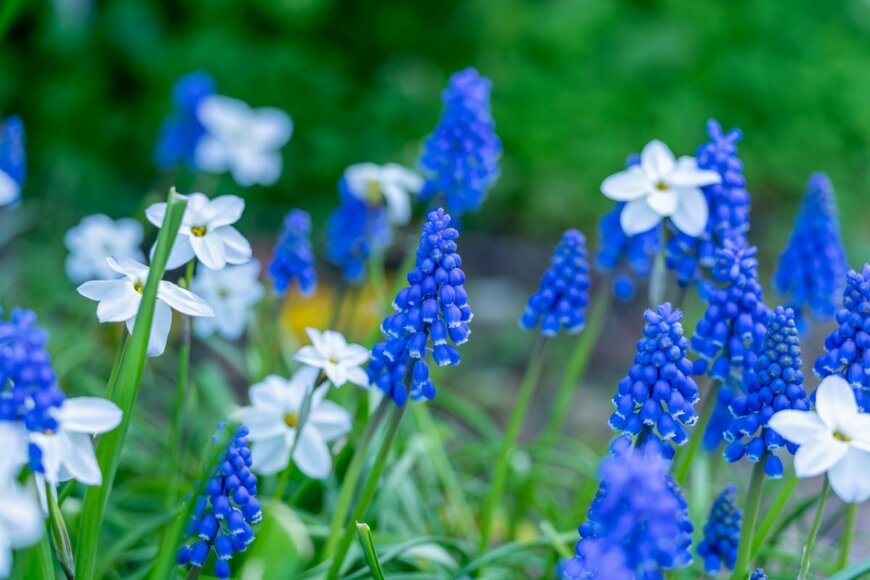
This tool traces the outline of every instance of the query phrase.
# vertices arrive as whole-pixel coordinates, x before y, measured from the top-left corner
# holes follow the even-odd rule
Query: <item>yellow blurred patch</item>
[[[280,332],[289,340],[304,344],[309,342],[305,332],[305,327],[313,327],[321,330],[332,329],[343,333],[350,342],[367,342],[382,321],[385,311],[379,307],[371,285],[367,283],[360,286],[348,286],[343,289],[319,283],[316,293],[310,297],[304,297],[294,288],[284,297],[281,309]],[[336,315],[335,308],[341,308]],[[340,297],[341,304],[336,303]],[[331,324],[332,319],[337,322]]]

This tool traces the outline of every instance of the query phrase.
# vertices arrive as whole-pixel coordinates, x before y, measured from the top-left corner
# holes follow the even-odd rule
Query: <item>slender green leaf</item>
[[[870,558],[866,558],[836,573],[829,577],[829,580],[854,580],[867,577],[870,573]]]
[[[374,580],[384,580],[385,576],[379,562],[369,526],[363,522],[357,522],[356,526],[365,559]]]

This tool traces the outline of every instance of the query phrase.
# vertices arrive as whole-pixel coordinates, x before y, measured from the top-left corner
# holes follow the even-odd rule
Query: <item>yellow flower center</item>
[[[833,435],[836,440],[849,443],[852,439],[847,435],[838,430],[836,431],[835,431]]]
[[[366,198],[369,204],[379,204],[383,197],[381,190],[380,183],[375,180],[371,180],[367,183],[366,194]]]
[[[196,237],[202,237],[206,234],[207,230],[206,226],[195,226],[191,227],[191,233]]]
[[[143,294],[144,286],[144,284],[142,280],[137,280],[134,284],[134,290],[140,294],[141,295]]]
[[[665,191],[669,190],[669,186],[665,183],[662,181],[657,181],[655,185],[655,188],[660,191]]]
[[[284,416],[284,421],[287,426],[291,428],[295,428],[298,424],[298,413],[289,413]]]
[[[338,358],[334,356],[330,356],[328,359],[328,362],[332,364],[338,364],[339,362]]]
[[[224,299],[228,298],[230,294],[228,290],[225,288],[220,288],[217,293],[220,298]]]

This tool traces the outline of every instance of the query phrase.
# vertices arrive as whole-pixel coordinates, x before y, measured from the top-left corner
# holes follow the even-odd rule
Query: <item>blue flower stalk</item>
[[[600,471],[600,487],[588,511],[587,521],[579,527],[580,539],[576,546],[576,556],[564,565],[564,579],[605,578],[609,580],[663,580],[665,570],[682,568],[691,563],[691,535],[693,527],[688,514],[688,507],[681,489],[668,474],[669,462],[660,456],[657,444],[651,443],[644,448],[631,450],[619,456],[605,459]]]
[[[176,561],[180,565],[203,568],[211,553],[215,554],[214,575],[221,580],[229,579],[231,571],[229,562],[235,553],[244,552],[255,538],[252,526],[262,520],[263,515],[257,498],[257,478],[250,469],[252,460],[248,442],[248,429],[244,425],[237,429],[222,458],[205,487],[203,494],[195,500],[194,509],[185,532],[188,538],[179,550]]]
[[[573,229],[565,232],[552,257],[550,266],[541,278],[539,290],[532,294],[528,300],[526,309],[519,321],[520,327],[526,330],[531,330],[539,326],[543,335],[549,337],[555,336],[561,331],[573,334],[581,332],[586,324],[585,311],[589,301],[589,292],[590,282],[585,239],[582,233]]]
[[[196,113],[201,100],[215,93],[215,82],[207,72],[199,71],[187,75],[178,80],[173,88],[172,95],[174,111],[164,122],[160,130],[154,155],[155,165],[163,171],[176,166],[185,165],[196,170],[195,151],[200,139],[204,136],[206,131]]]
[[[734,567],[738,550],[742,512],[737,506],[737,488],[733,485],[728,485],[717,497],[711,507],[707,522],[704,527],[704,537],[697,547],[697,554],[703,560],[705,572],[710,575],[718,575],[723,565],[729,570]]]
[[[275,293],[279,296],[283,296],[294,283],[302,296],[311,296],[316,289],[317,281],[317,275],[315,269],[315,258],[310,239],[311,227],[311,220],[309,214],[303,210],[295,209],[288,213],[284,220],[268,269]]]
[[[697,327],[691,343],[692,349],[700,355],[714,384],[704,406],[713,405],[708,422],[702,419],[699,429],[703,429],[703,445],[708,450],[714,449],[723,441],[723,432],[732,418],[727,406],[740,393],[745,379],[753,368],[764,337],[769,309],[764,305],[763,291],[758,279],[758,264],[755,248],[727,243],[715,253],[716,261],[712,271],[712,281],[701,285],[701,295],[709,305]]]
[[[740,246],[747,245],[746,234],[749,228],[750,196],[746,188],[746,182],[743,172],[743,164],[737,154],[737,145],[742,138],[742,132],[736,128],[724,133],[718,121],[710,119],[707,123],[707,130],[710,140],[699,147],[696,156],[698,168],[718,172],[721,179],[720,183],[701,188],[708,202],[709,216],[705,232],[697,239],[677,231],[667,244],[667,267],[675,272],[679,284],[684,287],[703,276],[703,269],[712,269],[716,262],[716,251],[730,243]]]
[[[642,337],[637,343],[637,353],[633,364],[625,378],[621,380],[613,399],[615,410],[609,420],[611,428],[621,433],[611,445],[611,453],[620,453],[632,443],[638,445],[648,441],[659,441],[665,458],[672,459],[675,448],[670,444],[682,445],[689,441],[685,426],[692,426],[698,419],[693,406],[700,399],[697,386],[692,378],[693,364],[686,356],[688,341],[683,335],[682,312],[665,302],[654,310],[648,308],[644,314],[645,324]]]
[[[427,137],[419,164],[426,178],[420,197],[424,201],[439,195],[443,196],[448,210],[457,218],[466,212],[477,212],[500,173],[499,162],[502,152],[502,144],[495,132],[495,127],[490,108],[491,81],[470,67],[452,75],[442,97],[444,108],[441,118],[433,133]]]
[[[830,180],[826,174],[820,172],[812,174],[788,244],[780,256],[778,268],[773,278],[777,291],[788,298],[788,304],[795,311],[800,331],[808,330],[803,314],[809,311],[817,320],[824,321],[833,318],[840,304],[848,267],[845,250],[842,242],[833,187]]]
[[[371,384],[376,385],[400,407],[409,399],[416,401],[434,399],[436,392],[435,386],[430,379],[428,361],[429,355],[438,366],[457,366],[460,362],[460,354],[456,347],[466,342],[470,333],[469,324],[473,315],[464,285],[465,275],[461,267],[463,261],[457,251],[458,230],[450,226],[451,218],[442,208],[428,213],[416,254],[416,266],[407,276],[408,286],[398,293],[393,303],[394,313],[386,318],[380,327],[386,338],[373,348],[371,360],[367,371]]]
[[[858,406],[863,412],[870,411],[870,264],[865,264],[860,272],[850,270],[847,274],[845,290],[843,296],[843,307],[836,314],[837,327],[826,337],[824,344],[826,353],[819,357],[814,366],[814,373],[821,378],[833,375],[839,375],[848,381],[853,388]]]

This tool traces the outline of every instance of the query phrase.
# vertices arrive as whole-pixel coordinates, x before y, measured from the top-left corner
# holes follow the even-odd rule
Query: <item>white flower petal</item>
[[[858,413],[858,409],[853,390],[847,381],[838,375],[831,375],[821,382],[816,393],[816,411],[821,419],[825,422],[831,432],[843,429],[849,425]]]
[[[166,270],[174,270],[186,264],[196,257],[190,240],[190,236],[181,234],[180,230],[174,242],[167,261]],[[152,246],[151,255],[152,261],[156,248],[156,243]]]
[[[258,184],[266,186],[273,185],[280,176],[283,164],[281,155],[277,152],[263,152],[237,147],[232,150],[230,161],[233,177],[239,185],[246,187]]]
[[[263,107],[254,110],[248,126],[249,139],[257,145],[260,150],[273,150],[278,149],[287,143],[292,135],[293,125],[291,118],[283,111],[277,108]]]
[[[870,452],[870,414],[866,413],[858,413],[853,419],[851,423],[843,429],[845,435],[847,435],[851,440],[850,444],[854,447],[865,451]]]
[[[331,383],[337,387],[343,386],[348,380],[348,374],[346,369],[344,366],[327,361],[323,367],[325,373]]]
[[[16,181],[4,171],[0,170],[0,206],[4,206],[9,205],[17,201],[20,197],[20,187]]]
[[[214,231],[212,235],[218,236],[223,243],[226,261],[231,264],[244,264],[250,261],[253,254],[251,246],[248,240],[235,228],[231,226],[224,226]]]
[[[121,410],[114,402],[98,397],[77,397],[66,399],[58,412],[58,417],[62,430],[90,434],[98,434],[107,432],[115,428],[121,421],[123,415]]]
[[[679,204],[679,198],[677,192],[673,190],[655,190],[646,197],[647,204],[657,213],[663,217],[670,216],[677,208]]]
[[[132,283],[125,279],[120,280],[97,280],[86,282],[77,288],[78,293],[89,299],[99,301],[132,298],[132,294],[137,294],[134,289]]]
[[[816,439],[808,441],[800,446],[795,454],[794,463],[795,473],[799,478],[812,477],[826,472],[839,462],[849,450],[848,444],[837,440],[830,435],[825,439]]]
[[[250,121],[251,109],[247,104],[240,100],[220,95],[211,95],[202,99],[197,107],[197,117],[209,133],[223,139],[231,139],[245,132]]]
[[[4,546],[0,547],[0,552],[5,552],[9,547],[16,548],[22,548],[32,545],[42,536],[43,528],[43,517],[36,499],[30,491],[22,488],[15,482],[3,489],[3,498],[0,502],[0,535],[3,539]]]
[[[314,346],[311,345],[307,345],[300,348],[294,356],[294,360],[306,365],[309,365],[315,367],[321,367],[325,362],[325,358],[318,352]]]
[[[287,381],[283,378],[277,375],[269,375],[260,382],[253,385],[249,388],[249,397],[254,406],[267,410],[271,409],[278,414],[292,409],[284,408],[283,397],[282,392],[288,388]]]
[[[161,300],[157,300],[155,306],[154,314],[151,331],[149,336],[148,349],[147,353],[149,357],[156,357],[161,355],[165,350],[171,328],[172,316],[171,308],[167,304]]]
[[[845,456],[827,473],[831,487],[842,500],[849,503],[858,503],[866,501],[870,496],[870,453],[852,447]]]
[[[683,156],[678,160],[674,169],[667,177],[665,181],[669,186],[676,188],[697,188],[721,182],[721,177],[717,171],[698,169],[695,158]]]
[[[113,270],[127,277],[132,280],[146,281],[151,268],[139,262],[130,258],[121,256],[110,256],[106,258],[107,265]]]
[[[319,404],[312,412],[307,424],[303,429],[303,432],[310,427],[316,430],[325,441],[332,441],[350,432],[352,426],[350,413],[336,403],[327,400]]]
[[[158,302],[163,301],[177,311],[190,316],[214,316],[214,312],[211,306],[206,303],[203,299],[189,291],[182,288],[168,281],[160,281],[158,288]]]
[[[411,213],[411,204],[408,193],[396,184],[388,183],[384,183],[381,188],[386,204],[388,214],[389,222],[396,225],[405,225],[410,221]]]
[[[796,445],[802,445],[807,442],[828,437],[832,434],[823,421],[814,412],[793,410],[784,410],[776,413],[769,419],[768,426],[785,439]]]
[[[137,314],[141,301],[141,296],[135,290],[131,293],[125,293],[125,295],[109,299],[101,300],[97,307],[97,314],[98,318],[101,323],[110,322],[122,322],[131,318]],[[121,283],[128,287],[131,285],[128,281],[124,280]]]
[[[332,458],[326,443],[317,431],[303,428],[300,437],[293,459],[302,473],[314,479],[327,479],[332,469]]]
[[[102,481],[100,469],[95,454],[91,437],[83,433],[69,433],[68,453],[64,458],[64,466],[71,477],[86,485],[100,485]]]
[[[285,424],[279,409],[272,409],[270,410],[259,407],[245,407],[240,409],[235,417],[242,423],[249,428],[250,432],[249,437],[251,441],[261,441],[278,437],[284,437],[288,428]]]
[[[648,193],[652,190],[652,184],[650,179],[640,167],[635,166],[612,175],[605,179],[601,186],[602,193],[607,197],[615,201],[631,201],[640,198]]]
[[[151,224],[159,228],[162,227],[167,208],[167,202],[159,202],[148,207],[145,211],[146,218]]]
[[[678,195],[679,202],[676,209],[670,218],[674,225],[682,232],[687,235],[694,237],[700,236],[704,231],[706,227],[709,215],[709,211],[706,198],[700,190],[691,188],[676,190]]]
[[[264,475],[270,475],[275,474],[283,470],[289,463],[292,442],[282,436],[254,442],[251,449],[252,457],[252,466],[253,470]]]
[[[665,179],[673,170],[675,166],[675,159],[673,154],[669,148],[665,144],[658,140],[653,140],[646,145],[641,153],[641,167],[648,177],[653,181]]]
[[[620,216],[620,224],[626,235],[631,236],[648,231],[660,223],[662,218],[659,214],[650,207],[645,199],[637,199],[627,203],[622,209]]]
[[[222,141],[209,135],[205,135],[198,141],[194,151],[194,164],[202,171],[212,173],[222,173],[228,169],[229,161],[229,151]]]
[[[193,236],[189,238],[191,245],[196,256],[203,265],[209,268],[218,270],[226,267],[226,255],[223,242],[221,238],[213,233],[208,233],[201,237]]]
[[[370,386],[367,373],[359,366],[353,366],[349,367],[346,367],[348,381],[361,387],[366,388]]]
[[[206,225],[211,230],[237,222],[240,218],[245,208],[245,203],[243,199],[234,195],[223,195],[215,198],[209,201],[207,205],[199,212],[198,218],[204,222],[202,225]]]
[[[20,470],[28,461],[28,432],[22,422],[0,421],[0,438],[4,451],[0,456],[0,482],[8,482],[17,477]]]
[[[310,340],[312,345],[318,352],[322,353],[326,352],[326,342],[322,332],[312,327],[307,327],[305,331]]]

